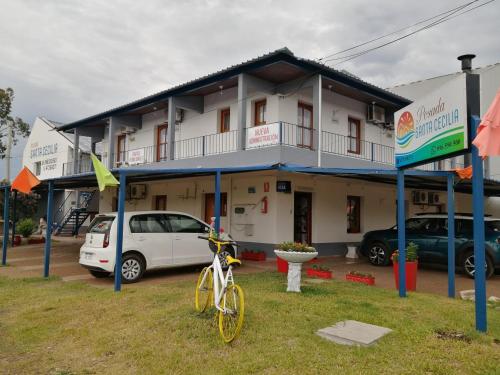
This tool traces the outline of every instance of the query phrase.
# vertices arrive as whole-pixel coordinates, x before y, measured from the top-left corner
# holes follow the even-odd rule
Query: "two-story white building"
[[[89,165],[91,146],[89,137],[79,137],[76,148],[74,134],[60,132],[56,129],[64,124],[41,117],[37,117],[32,126],[23,153],[23,165],[30,169],[41,181],[73,174],[77,171],[73,169],[75,164],[73,160],[78,160],[77,166],[80,166],[79,172],[90,172]],[[90,193],[70,190],[57,190],[54,194],[54,201],[55,211],[54,220],[59,226],[65,219],[69,219],[71,210],[91,202],[85,202]],[[46,211],[46,199],[42,199],[36,216],[44,216]],[[83,226],[86,215],[82,215],[79,224]],[[97,207],[90,207],[91,212],[96,211]],[[68,228],[67,232],[71,232],[71,228]],[[73,227],[72,223],[67,227]]]
[[[393,113],[411,102],[407,99],[372,85],[356,77],[310,60],[298,58],[286,48],[271,53],[116,108],[59,127],[59,132],[72,132],[76,140],[82,136],[90,137],[92,148],[99,144],[102,151],[100,157],[110,169],[140,167],[145,169],[174,168],[242,167],[278,164],[328,168],[348,168],[367,171],[393,169],[394,158],[393,139]],[[274,170],[224,174],[222,181],[222,201],[221,224],[243,247],[271,252],[277,243],[294,240],[312,243],[322,255],[345,253],[345,244],[359,242],[366,231],[395,225],[396,191],[393,179],[382,176],[370,178],[365,174],[328,176],[292,173]],[[195,176],[187,178],[167,178],[147,173],[129,180],[135,187],[128,196],[126,210],[172,210],[188,212],[209,222],[214,210],[214,189],[213,176]],[[446,201],[442,183],[415,178],[407,184],[407,213],[438,212]],[[109,188],[99,196],[99,212],[116,211],[117,190]],[[75,184],[95,183],[91,176],[81,172],[92,169],[81,160],[79,164],[66,169],[74,172]],[[457,194],[457,212],[471,211],[470,198],[465,194]],[[431,204],[413,199],[415,192],[426,193],[433,192],[440,200]],[[433,163],[424,169],[440,168],[439,164]],[[494,208],[486,205],[486,212],[491,214]]]

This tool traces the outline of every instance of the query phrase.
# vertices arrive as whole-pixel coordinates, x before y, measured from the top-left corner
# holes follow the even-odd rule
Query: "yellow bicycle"
[[[208,240],[210,249],[215,253],[212,265],[204,268],[201,272],[198,279],[195,295],[195,307],[197,312],[203,312],[213,304],[217,310],[218,317],[219,331],[224,342],[228,343],[234,340],[239,334],[243,325],[244,315],[244,296],[243,291],[239,285],[235,284],[232,271],[233,266],[241,265],[241,261],[228,255],[224,258],[228,268],[225,276],[221,265],[220,254],[224,252],[224,248],[229,245],[235,245],[234,241],[222,241],[211,234],[207,237],[199,236],[199,238]]]

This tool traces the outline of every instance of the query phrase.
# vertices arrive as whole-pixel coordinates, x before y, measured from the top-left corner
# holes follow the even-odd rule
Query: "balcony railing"
[[[394,163],[394,147],[389,146],[367,141],[359,140],[344,135],[323,131],[322,134],[322,151],[328,153],[345,156],[353,157],[359,159],[368,160],[374,162],[393,165]]]
[[[249,150],[271,147],[280,145],[305,149],[315,150],[317,142],[316,131],[312,128],[284,122],[277,122],[263,125],[250,127],[244,129],[246,141],[243,148]],[[365,160],[376,163],[394,165],[394,147],[367,141],[359,140],[343,135],[322,130],[321,137],[321,150],[325,153]],[[229,153],[238,151],[240,133],[239,129],[227,132],[205,135],[175,141],[174,154],[174,160],[193,158]],[[159,144],[122,151],[118,156],[115,154],[108,156],[112,158],[114,167],[143,165],[169,160],[169,144]],[[84,173],[94,171],[90,158],[84,158],[80,161],[77,173]],[[74,175],[73,162],[63,164],[63,175]],[[428,170],[438,170],[437,164],[431,163],[417,168]],[[101,157],[102,162],[107,165],[108,154]]]

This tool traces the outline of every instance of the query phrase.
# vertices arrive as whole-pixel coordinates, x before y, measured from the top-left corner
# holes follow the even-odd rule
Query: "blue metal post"
[[[2,265],[4,266],[6,265],[7,255],[7,248],[9,237],[9,199],[10,191],[9,187],[6,186],[4,189],[4,208],[3,217],[4,221],[3,232],[2,255]]]
[[[447,200],[448,222],[448,297],[455,298],[455,213],[454,190],[454,176],[450,173],[447,177]]]
[[[220,223],[221,201],[221,196],[220,192],[221,184],[221,174],[220,170],[216,172],[215,187],[215,202],[214,206],[215,226],[215,231],[218,236],[220,232]]]
[[[53,204],[54,182],[49,180],[48,185],[47,210],[47,219],[46,238],[44,254],[44,277],[48,277],[49,275],[50,262],[51,244],[51,240],[53,217]]]
[[[472,163],[473,175],[472,179],[473,201],[473,227],[474,249],[474,258],[475,272],[474,276],[475,292],[475,305],[476,327],[478,331],[486,332],[487,328],[486,296],[485,263],[485,237],[484,214],[484,195],[483,164],[482,159],[478,153],[478,149],[472,145]],[[472,116],[471,125],[472,138],[476,138],[475,137],[480,120],[477,116]]]
[[[121,279],[122,257],[123,236],[124,218],[125,200],[126,190],[126,175],[123,171],[119,171],[119,187],[118,202],[117,225],[117,241],[116,245],[115,268],[115,281],[114,288],[115,292],[119,292],[121,289]]]
[[[397,213],[398,211],[397,220],[398,240],[399,260],[398,264],[399,270],[399,297],[406,297],[406,250],[405,227],[405,200],[404,177],[404,170],[398,168],[397,175]]]

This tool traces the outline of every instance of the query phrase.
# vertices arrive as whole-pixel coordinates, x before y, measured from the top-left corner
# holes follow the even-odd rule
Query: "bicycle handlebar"
[[[224,241],[215,239],[210,237],[202,236],[198,236],[198,238],[203,239],[210,241],[210,240],[214,242],[218,242],[222,245],[230,244],[232,245],[236,245],[238,244],[234,241]]]

